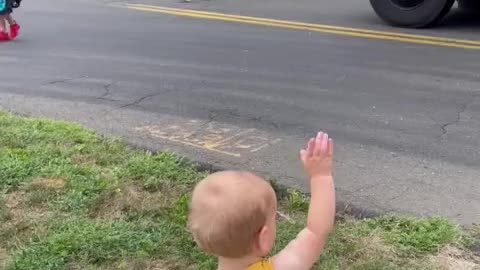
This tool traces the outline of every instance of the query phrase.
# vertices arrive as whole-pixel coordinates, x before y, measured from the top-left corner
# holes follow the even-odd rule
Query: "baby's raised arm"
[[[272,262],[275,270],[306,270],[311,269],[319,257],[327,240],[328,236],[333,228],[335,215],[335,194],[334,183],[332,175],[333,140],[329,138],[327,133],[319,132],[316,137],[309,140],[306,149],[302,150],[300,154],[305,170],[310,177],[311,197],[307,220],[307,227],[299,233],[296,239],[291,242],[286,248],[272,258]]]

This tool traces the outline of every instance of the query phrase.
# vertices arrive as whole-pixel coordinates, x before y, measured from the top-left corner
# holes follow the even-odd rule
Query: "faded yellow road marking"
[[[230,125],[213,122],[205,123],[197,120],[185,121],[172,124],[153,125],[138,127],[136,130],[152,137],[161,139],[214,152],[235,157],[241,157],[244,155],[252,154],[266,148],[279,142],[280,139],[270,137],[265,133],[255,129],[243,129]]]
[[[386,40],[420,44],[433,45],[438,46],[480,50],[480,41],[439,37],[392,32],[355,28],[343,27],[330,25],[306,23],[293,21],[279,20],[258,17],[244,16],[212,12],[172,8],[158,6],[135,4],[126,4],[126,8],[137,10],[180,16],[204,19],[218,20],[232,22],[251,24],[274,27],[300,30],[304,30],[348,36]]]

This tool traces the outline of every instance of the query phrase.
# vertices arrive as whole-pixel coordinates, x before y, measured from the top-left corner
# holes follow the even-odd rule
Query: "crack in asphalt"
[[[461,105],[459,110],[457,110],[455,119],[451,121],[444,123],[440,125],[441,133],[438,137],[438,139],[443,140],[445,136],[446,136],[448,132],[448,128],[459,123],[461,119],[462,113],[463,115],[474,102],[475,104],[476,99],[479,95],[472,95],[471,99],[469,101],[462,104]]]
[[[57,80],[50,81],[43,84],[41,85],[45,86],[48,85],[52,85],[62,83],[64,83],[80,79],[87,78],[86,76],[81,76],[79,77],[69,78]]]
[[[96,98],[97,99],[103,100],[114,101],[113,99],[107,98],[111,93],[111,87],[115,85],[117,82],[115,81],[113,81],[109,83],[103,85],[104,93]],[[44,86],[48,85],[52,85],[56,84],[65,83],[86,78],[88,78],[88,76],[79,76],[81,77],[76,77],[50,81],[42,84]]]
[[[162,94],[165,92],[160,92],[162,93],[155,93],[143,96],[137,99],[130,103],[125,104],[118,107],[118,109],[121,109],[133,106],[137,106],[145,100]]]
[[[134,106],[140,106],[138,105],[144,101],[144,100],[157,96],[174,91],[178,91],[180,89],[178,89],[174,86],[171,87],[173,88],[170,88],[165,85],[161,90],[163,91],[161,91],[146,95],[136,99],[132,102],[119,106],[117,109],[121,109]]]
[[[103,85],[104,91],[104,92],[101,96],[97,97],[97,99],[104,100],[113,101],[113,99],[107,98],[111,93],[111,87],[115,85],[117,83],[115,82],[110,82],[110,83]]]
[[[461,114],[465,112],[468,107],[468,103],[464,103],[463,105],[462,103],[460,110],[459,109],[456,113],[456,118],[453,120],[445,123],[440,126],[442,133],[439,137],[442,138],[448,133],[448,127],[452,126],[456,124],[460,121],[461,117]]]
[[[169,92],[179,90],[175,87],[172,89],[165,87],[163,89],[164,91],[157,92],[142,96],[136,99],[132,102],[121,105],[113,108],[114,109],[106,110],[103,114],[103,116],[108,116],[111,112],[122,109],[135,106],[137,107],[141,107],[140,104],[141,103],[147,99],[164,94]],[[99,99],[104,98],[110,94],[111,92],[111,87],[117,83],[115,82],[111,82],[113,83],[106,84],[104,87],[105,91],[103,95],[98,98]]]

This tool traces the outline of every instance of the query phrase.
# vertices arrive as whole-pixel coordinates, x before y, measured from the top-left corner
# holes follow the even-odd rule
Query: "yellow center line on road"
[[[410,43],[430,45],[468,49],[480,50],[480,41],[449,38],[410,34],[365,29],[344,27],[328,25],[307,23],[301,22],[280,20],[265,18],[245,16],[212,12],[173,8],[157,6],[136,4],[126,4],[126,7],[130,9],[180,16],[202,19],[218,20],[223,21],[259,25],[273,27],[299,30],[303,30],[340,35],[366,38],[396,41]]]
[[[374,34],[386,36],[402,37],[418,39],[425,39],[430,40],[447,42],[468,44],[475,45],[480,45],[480,40],[469,40],[449,38],[430,36],[411,34],[395,32],[382,31],[366,29],[345,27],[329,25],[320,24],[316,24],[294,21],[279,20],[275,19],[256,17],[227,14],[214,12],[210,12],[195,10],[182,9],[148,5],[138,4],[128,4],[129,7],[137,7],[150,9],[152,8],[160,10],[180,12],[185,12],[189,13],[224,17],[248,20],[251,21],[251,20],[265,22],[278,23],[299,26],[303,26],[327,29],[353,32],[360,33]]]

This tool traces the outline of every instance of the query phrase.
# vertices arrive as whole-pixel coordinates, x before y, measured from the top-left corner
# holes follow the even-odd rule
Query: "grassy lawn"
[[[23,118],[0,112],[0,269],[113,269],[215,269],[215,260],[197,249],[185,227],[189,193],[193,185],[206,174],[171,153],[154,154],[129,148],[120,141],[100,137],[76,124],[39,119]],[[360,220],[344,214],[338,216],[336,228],[322,257],[315,269],[336,270],[456,269],[479,269],[479,259],[468,248],[480,234],[480,228],[474,228],[468,234],[447,220],[440,218],[422,219],[389,216]],[[277,250],[291,240],[304,224],[307,199],[299,191],[281,192]]]

